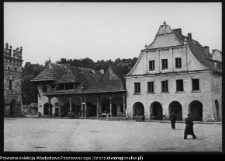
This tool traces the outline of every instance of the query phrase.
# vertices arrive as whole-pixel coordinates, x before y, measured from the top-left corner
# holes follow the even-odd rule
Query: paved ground
[[[194,129],[195,133],[198,138],[194,141],[190,135],[187,140],[182,139],[185,125],[182,123],[176,123],[176,130],[172,130],[169,123],[149,122],[121,121],[92,120],[84,119],[74,119],[40,118],[4,118],[4,151],[74,151],[78,152],[82,151],[89,152],[117,152],[121,151],[130,152],[183,152],[191,151],[198,152],[222,152],[222,124],[195,124]]]

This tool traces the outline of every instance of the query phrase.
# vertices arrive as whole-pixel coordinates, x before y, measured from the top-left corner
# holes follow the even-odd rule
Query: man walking
[[[188,116],[185,120],[186,127],[185,128],[184,135],[184,139],[187,139],[187,135],[192,135],[193,139],[196,139],[197,138],[194,133],[193,129],[193,125],[194,125],[193,121],[191,117],[191,114],[186,115]]]
[[[176,130],[175,129],[175,125],[177,118],[175,114],[174,113],[173,111],[172,114],[169,118],[171,121],[171,125],[172,129]]]

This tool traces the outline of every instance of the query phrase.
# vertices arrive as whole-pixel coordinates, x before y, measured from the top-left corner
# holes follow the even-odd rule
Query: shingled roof
[[[83,92],[86,93],[103,93],[120,92],[124,92],[125,90],[125,83],[124,74],[125,76],[128,72],[129,71],[127,67],[125,68],[127,69],[123,68],[114,66],[114,67],[109,66],[109,67],[105,73],[99,81],[93,84]]]
[[[212,59],[212,54],[210,53],[205,52],[204,48],[198,41],[194,40],[191,38],[185,36],[176,31],[176,29],[174,30],[173,31],[176,37],[180,40],[184,42],[186,38],[186,40],[188,45],[191,51],[198,61],[203,65],[211,70],[221,72],[219,68],[215,67],[213,62],[208,59]]]
[[[43,71],[37,76],[30,81],[34,82],[47,81],[55,81],[60,78],[61,75],[65,69],[65,67],[64,66],[59,64],[55,64],[51,62],[49,62],[45,67]]]

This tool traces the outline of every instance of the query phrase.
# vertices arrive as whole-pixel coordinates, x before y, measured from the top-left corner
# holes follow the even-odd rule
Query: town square
[[[212,124],[194,124],[194,130],[197,137],[194,141],[190,135],[187,140],[183,140],[185,124],[183,123],[176,123],[176,130],[171,129],[169,122],[159,123],[161,122],[138,122],[131,120],[106,120],[105,118],[101,120],[93,119],[71,119],[67,118],[63,119],[51,118],[4,118],[4,150],[7,152],[73,152],[222,152],[222,125],[214,123]]]
[[[222,152],[222,124],[223,120],[222,91],[222,7],[221,3],[100,3],[65,2],[47,3],[37,2],[33,3],[27,2],[4,2],[4,45],[3,49],[4,69],[4,106],[2,112],[4,116],[4,152]]]

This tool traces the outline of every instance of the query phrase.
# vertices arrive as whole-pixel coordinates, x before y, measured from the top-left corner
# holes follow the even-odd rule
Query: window
[[[66,83],[65,85],[65,89],[73,89],[73,83]]]
[[[140,83],[134,83],[134,93],[140,93]]]
[[[181,58],[175,58],[175,68],[181,68],[182,64]]]
[[[149,62],[149,71],[151,71],[155,70],[155,65],[154,60],[150,61]]]
[[[9,80],[9,90],[12,90],[12,80]]]
[[[41,91],[46,92],[47,92],[47,84],[43,84],[43,90]]]
[[[177,91],[184,91],[183,86],[183,80],[176,80],[176,85]]]
[[[154,93],[154,82],[148,82],[148,93]]]
[[[59,87],[58,85],[57,90],[64,90],[64,84],[59,84]]]
[[[167,59],[162,59],[162,70],[167,69],[168,69],[168,66]]]
[[[192,90],[194,91],[198,91],[199,89],[199,79],[192,79]]]
[[[17,71],[17,67],[15,67],[15,71]]]
[[[162,92],[168,92],[168,81],[162,81]]]

